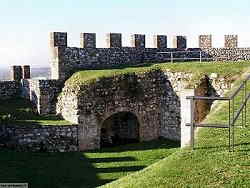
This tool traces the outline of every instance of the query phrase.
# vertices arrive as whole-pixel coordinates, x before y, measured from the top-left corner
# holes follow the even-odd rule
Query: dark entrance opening
[[[102,125],[101,130],[101,141],[100,146],[103,147],[108,147],[122,145],[130,143],[135,143],[139,142],[139,124],[137,118],[133,113],[127,112],[120,112],[111,116],[107,119],[106,119]]]
[[[213,104],[213,100],[196,100],[195,103],[195,110],[196,108],[195,117],[195,122],[198,123],[202,122],[206,117],[209,113],[212,105]],[[205,77],[201,79],[200,83],[195,90],[195,96],[208,97],[215,96],[219,96],[216,92],[216,91],[211,84],[210,81],[209,77],[206,75]]]

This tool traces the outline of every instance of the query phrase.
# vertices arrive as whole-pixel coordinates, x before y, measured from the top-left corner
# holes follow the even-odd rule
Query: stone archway
[[[105,119],[101,125],[100,134],[100,147],[104,147],[121,145],[130,143],[134,143],[139,142],[139,122],[137,118],[133,113],[124,111],[125,112],[119,112],[112,115]]]
[[[130,73],[101,78],[92,82],[86,83],[77,87],[73,88],[69,85],[65,87],[57,105],[58,111],[64,118],[72,121],[78,124],[78,135],[79,150],[83,151],[93,149],[99,149],[101,146],[101,133],[106,134],[108,127],[120,137],[126,141],[136,139],[139,141],[149,141],[162,137],[175,140],[178,140],[180,136],[180,106],[179,99],[166,75],[160,70],[153,70],[143,73]],[[135,132],[137,136],[130,137],[122,135],[121,127],[117,130],[115,119],[124,119],[122,118],[132,120],[136,120],[138,126],[133,126],[129,129],[130,126],[124,126],[127,133],[131,130]],[[131,124],[125,120],[125,125]]]

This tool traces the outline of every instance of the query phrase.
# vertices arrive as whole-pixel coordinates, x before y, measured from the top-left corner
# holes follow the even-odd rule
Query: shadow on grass
[[[173,141],[165,139],[158,139],[160,140],[156,140],[144,142],[131,144],[123,145],[112,147],[102,148],[99,150],[88,151],[89,153],[93,153],[100,152],[98,153],[108,152],[110,153],[120,151],[118,152],[135,151],[142,151],[156,149],[164,149],[179,148],[180,146],[180,142],[178,141]]]
[[[134,161],[136,160],[132,157],[110,157],[108,158],[89,158],[88,160],[92,163],[105,163],[112,162],[110,163],[115,162],[123,162],[130,161]]]
[[[82,187],[86,188],[95,187],[114,181],[121,176],[116,174],[119,173],[134,172],[147,167],[141,163],[136,163],[137,159],[132,156],[116,156],[114,152],[118,153],[124,151],[137,151],[151,149],[164,148],[166,149],[180,146],[177,142],[170,143],[164,139],[159,141],[154,141],[127,145],[114,148],[106,148],[91,154],[91,152],[85,153],[78,152],[66,153],[42,153],[20,152],[15,152],[7,150],[0,150],[0,183],[6,183],[11,182],[13,183],[28,182],[30,187],[39,188],[49,187],[58,188]],[[122,162],[125,162],[129,165],[122,164]],[[102,163],[99,167],[98,163]],[[125,155],[130,155],[126,153]],[[121,164],[117,163],[121,162]]]
[[[147,166],[119,166],[121,167],[116,167],[102,168],[98,168],[97,171],[99,173],[107,173],[122,172],[132,172],[141,170]]]
[[[97,173],[108,173],[124,171],[135,171],[144,168],[140,166],[121,167],[113,168],[95,168],[90,160],[84,156],[85,155],[79,152],[75,153],[29,153],[13,152],[5,150],[0,152],[1,157],[0,160],[0,183],[6,183],[10,182],[14,183],[23,182],[28,182],[30,187],[40,188],[49,187],[58,188],[65,187],[63,188],[74,187],[82,187],[86,188],[99,186],[110,182],[115,179],[100,179],[97,175]]]

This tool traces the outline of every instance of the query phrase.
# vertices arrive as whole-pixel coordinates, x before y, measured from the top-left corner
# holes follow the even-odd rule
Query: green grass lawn
[[[128,187],[134,188],[149,187],[195,187],[250,187],[250,112],[250,106],[248,103],[247,110],[247,127],[241,127],[241,121],[236,122],[235,133],[235,152],[229,152],[228,145],[228,129],[220,129],[204,128],[199,130],[197,137],[194,152],[189,148],[182,149],[155,164],[151,165],[150,167],[126,177],[120,179],[104,186],[109,188]],[[210,113],[205,122],[220,122],[224,123],[228,121],[228,107],[226,103],[220,103],[215,108],[215,112]],[[235,100],[236,113],[241,100],[241,93]],[[236,82],[235,87],[239,86],[239,81]],[[250,82],[248,85],[248,91],[250,91]]]
[[[51,115],[41,116],[34,112],[32,108],[32,104],[27,100],[20,98],[12,98],[14,99],[4,100],[0,100],[0,124],[8,124],[23,125],[27,126],[28,125],[69,125],[73,124],[69,122],[64,120],[57,116],[53,115]]]
[[[142,143],[125,145],[123,146],[103,149],[99,151],[67,153],[30,153],[7,151],[0,151],[0,182],[28,182],[31,188],[88,188],[88,187],[92,188],[109,182],[142,169],[162,159],[167,157],[179,149],[179,143],[163,140],[158,141],[154,141]]]
[[[64,153],[27,153],[8,151],[4,150],[0,152],[0,182],[26,182],[30,183],[30,187],[39,188],[51,187],[55,188],[82,187],[95,187],[113,181],[112,183],[105,185],[105,187],[139,187],[202,187],[206,186],[215,187],[248,187],[250,184],[250,123],[247,128],[236,128],[236,152],[228,152],[227,140],[228,130],[224,129],[210,129],[204,128],[199,131],[196,142],[196,148],[193,152],[189,148],[179,149],[177,143],[166,141],[155,141],[129,145],[97,151],[88,152]],[[197,75],[207,73],[217,72],[220,75],[232,77],[243,73],[245,69],[249,67],[249,62],[235,63],[220,63],[216,64],[211,62],[209,63],[183,63],[151,65],[140,69],[140,71],[148,70],[159,67],[164,70],[168,70],[184,72],[190,71]],[[29,108],[25,108],[21,105],[14,109],[10,106],[20,104],[16,102],[12,103],[7,102],[0,106],[0,116],[7,113],[16,113],[15,117],[23,113],[18,119],[22,122],[35,121],[41,124],[48,122],[48,119],[39,119],[43,117],[35,115],[31,118],[32,113]],[[120,70],[83,71],[74,74],[71,79],[77,79],[83,81],[93,80],[99,77],[130,72],[138,71],[138,68],[125,68]],[[227,115],[227,108],[226,104],[218,104],[216,108],[218,113],[211,113],[206,121],[226,121]],[[248,105],[248,115],[250,110]],[[248,123],[250,121],[250,117],[248,117]]]
[[[136,73],[147,72],[153,69],[160,69],[164,71],[182,72],[193,73],[193,81],[198,79],[205,74],[217,73],[219,76],[224,77],[231,79],[235,79],[235,75],[239,75],[243,73],[245,69],[249,67],[250,63],[249,61],[244,61],[242,62],[201,62],[203,63],[197,62],[186,62],[170,63],[152,64],[148,64],[138,67],[121,68],[117,69],[99,70],[88,70],[76,72],[72,77],[67,80],[68,85],[73,87],[76,85],[92,82],[99,78],[104,77],[109,77],[115,75],[125,74],[134,72]]]

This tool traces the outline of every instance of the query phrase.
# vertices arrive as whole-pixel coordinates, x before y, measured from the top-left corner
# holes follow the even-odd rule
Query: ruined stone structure
[[[161,71],[157,70],[142,74],[134,74],[118,75],[113,77],[103,78],[91,84],[83,84],[76,87],[70,84],[66,84],[59,98],[57,110],[64,118],[78,124],[79,128],[79,146],[80,150],[95,149],[100,147],[101,129],[105,121],[115,114],[127,112],[132,113],[136,118],[138,122],[139,136],[138,140],[143,141],[156,139],[162,137],[174,140],[180,140],[180,105],[178,97],[174,91],[166,75]],[[120,131],[119,138],[123,134],[127,134],[123,131]],[[112,130],[114,135],[119,132]],[[130,131],[126,129],[125,131]]]
[[[88,84],[83,84],[73,87],[64,83],[75,72],[81,70],[111,68],[126,66],[132,66],[147,63],[156,63],[170,61],[171,58],[209,58],[209,60],[229,60],[233,61],[244,60],[250,60],[250,48],[237,48],[238,37],[233,35],[225,36],[225,48],[212,48],[212,35],[200,35],[199,40],[199,48],[187,48],[187,38],[183,36],[176,36],[173,40],[173,48],[167,48],[167,35],[154,35],[155,48],[145,48],[145,35],[137,34],[131,36],[131,47],[122,47],[122,35],[118,33],[109,33],[106,40],[108,48],[96,48],[96,33],[80,33],[80,48],[68,47],[67,33],[53,32],[50,36],[50,44],[52,53],[51,66],[52,80],[36,80],[30,79],[30,66],[13,66],[11,70],[11,81],[0,81],[0,98],[4,100],[14,96],[21,96],[32,101],[37,108],[38,113],[43,114],[57,113],[78,126],[71,129],[51,129],[49,127],[27,130],[28,135],[22,140],[14,134],[9,134],[16,142],[30,145],[33,151],[39,150],[37,142],[47,142],[62,130],[62,135],[69,135],[71,142],[62,145],[61,151],[72,151],[73,146],[79,146],[80,150],[99,148],[107,142],[108,138],[124,140],[133,140],[142,141],[155,139],[162,137],[174,140],[180,140],[180,124],[181,118],[179,92],[188,87],[193,74],[185,73],[164,72],[157,70],[139,74],[117,75],[97,80]],[[231,83],[213,76],[209,78],[218,95],[231,88]],[[6,128],[4,132],[22,131],[17,128]],[[39,137],[44,131],[48,136],[39,141]],[[53,145],[47,144],[50,152]],[[71,137],[70,135],[77,135],[77,139]],[[204,93],[203,89],[200,93]]]

